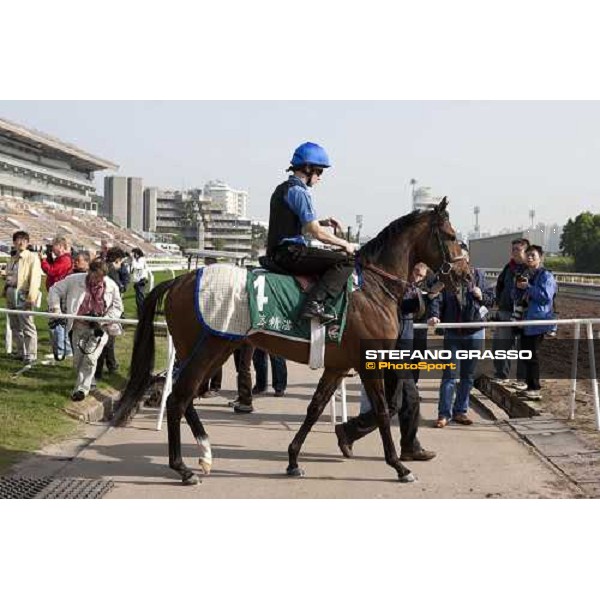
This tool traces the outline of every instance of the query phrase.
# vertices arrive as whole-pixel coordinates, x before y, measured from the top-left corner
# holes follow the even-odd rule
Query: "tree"
[[[576,272],[592,272],[596,273],[600,272],[600,214],[593,214],[590,212],[585,212],[578,215],[574,220],[569,219],[563,230],[561,238],[560,247],[564,254],[574,258]]]

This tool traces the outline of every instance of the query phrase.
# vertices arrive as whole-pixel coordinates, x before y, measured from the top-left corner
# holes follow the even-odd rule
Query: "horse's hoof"
[[[209,475],[211,471],[212,466],[212,462],[209,462],[202,459],[199,459],[199,465],[204,475]]]
[[[414,474],[410,472],[405,475],[401,477],[399,477],[399,481],[402,483],[411,483],[416,481],[416,477],[413,475]]]
[[[190,474],[183,475],[182,478],[182,484],[186,486],[191,486],[196,485],[200,483],[200,480],[198,476],[193,473],[188,473]]]
[[[305,476],[305,472],[302,468],[298,467],[293,467],[295,468],[288,467],[286,471],[286,474],[290,477],[298,477],[300,478]]]

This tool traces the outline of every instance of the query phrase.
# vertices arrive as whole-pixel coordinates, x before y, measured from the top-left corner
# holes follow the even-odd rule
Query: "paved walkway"
[[[345,460],[338,450],[328,407],[308,438],[300,458],[307,477],[292,480],[284,475],[287,464],[287,447],[302,421],[319,375],[300,365],[289,364],[289,385],[286,397],[260,396],[255,400],[256,413],[236,416],[226,402],[233,398],[234,375],[228,363],[224,377],[225,396],[196,402],[212,442],[214,458],[213,473],[198,486],[184,487],[168,467],[166,422],[160,432],[156,431],[157,409],[143,408],[128,428],[107,429],[72,460],[67,462],[53,461],[56,476],[69,477],[110,477],[116,484],[106,498],[500,498],[553,498],[576,497],[578,490],[511,432],[473,411],[475,423],[472,427],[453,425],[439,431],[432,427],[436,415],[437,381],[426,381],[421,388],[423,399],[420,438],[424,446],[437,452],[439,457],[428,463],[407,463],[418,478],[416,483],[402,484],[397,481],[394,471],[385,464],[380,438],[377,432],[355,444],[355,459]],[[183,451],[187,465],[197,468],[197,449],[187,425],[182,421]],[[349,415],[358,412],[358,383],[356,379],[348,379]],[[394,436],[397,441],[398,425],[393,421]],[[39,473],[42,464],[32,467]]]

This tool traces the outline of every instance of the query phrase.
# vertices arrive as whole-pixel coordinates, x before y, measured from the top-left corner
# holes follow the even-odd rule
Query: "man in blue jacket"
[[[542,262],[544,253],[542,247],[532,244],[526,254],[528,270],[517,281],[513,296],[515,302],[519,303],[524,307],[523,314],[523,320],[549,320],[554,318],[554,310],[553,303],[557,290],[557,285],[553,274],[542,266]],[[527,388],[522,394],[529,399],[536,400],[541,399],[541,388],[539,370],[539,349],[545,334],[553,329],[553,325],[529,325],[521,328],[521,349],[532,351],[532,359],[523,361],[525,368],[525,377]]]
[[[488,310],[494,304],[494,293],[492,288],[486,285],[484,271],[480,269],[471,269],[472,281],[468,283],[464,282],[460,285],[458,293],[451,292],[446,289],[431,301],[428,312],[428,324],[433,325],[440,323],[469,323],[485,321]],[[471,425],[473,421],[468,417],[469,395],[473,385],[477,359],[452,359],[459,365],[460,377],[458,387],[456,383],[456,372],[447,368],[443,372],[439,395],[437,427],[442,429],[452,420],[458,424]],[[483,350],[485,332],[484,328],[466,328],[462,329],[446,329],[444,336],[444,349],[452,351],[453,357],[458,350]]]

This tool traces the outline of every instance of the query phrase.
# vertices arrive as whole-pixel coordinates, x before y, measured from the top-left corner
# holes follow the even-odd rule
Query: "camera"
[[[100,326],[99,322],[88,321],[89,326],[92,331],[94,337],[99,338],[103,336],[104,332]],[[98,317],[102,316],[93,312],[89,312],[84,316],[91,317]]]

